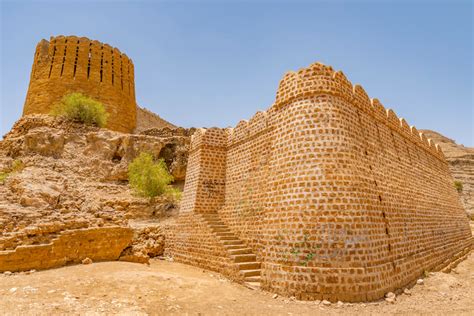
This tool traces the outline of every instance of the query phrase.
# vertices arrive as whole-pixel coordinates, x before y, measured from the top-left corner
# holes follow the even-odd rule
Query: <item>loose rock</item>
[[[82,260],[82,264],[88,265],[86,264],[92,264],[93,262],[90,258],[86,258]]]

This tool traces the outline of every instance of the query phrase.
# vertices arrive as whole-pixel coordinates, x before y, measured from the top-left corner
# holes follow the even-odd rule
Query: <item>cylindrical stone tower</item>
[[[49,113],[53,105],[65,95],[74,92],[80,92],[102,102],[110,115],[106,127],[110,129],[122,132],[130,132],[136,127],[136,108],[134,78],[134,67],[132,61],[117,49],[105,44],[82,37],[68,36],[51,37],[50,41],[42,40],[37,45],[31,73],[30,82],[22,115],[37,113]]]

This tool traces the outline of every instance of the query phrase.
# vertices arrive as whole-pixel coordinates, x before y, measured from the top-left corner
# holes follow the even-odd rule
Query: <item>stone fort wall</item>
[[[438,269],[464,255],[471,247],[472,235],[444,157],[438,146],[374,99],[369,98],[361,86],[350,84],[342,72],[336,72],[330,67],[317,63],[307,68],[286,74],[280,83],[275,103],[267,111],[258,113],[248,121],[242,121],[233,129],[198,130],[193,136],[180,217],[172,235],[171,252],[177,260],[225,272],[226,261],[218,259],[222,251],[212,244],[212,235],[202,223],[202,214],[217,213],[229,228],[250,246],[262,264],[262,286],[272,292],[304,299],[322,299],[356,301],[372,300],[411,283],[425,271]]]
[[[82,92],[103,103],[110,114],[107,128],[123,132],[132,132],[136,125],[136,111],[134,72],[134,67],[132,61],[117,49],[105,44],[82,37],[68,36],[51,37],[50,41],[42,40],[37,45],[30,78],[30,82],[24,107],[23,115],[38,113],[49,113],[52,106],[56,103],[66,94],[73,92]]]

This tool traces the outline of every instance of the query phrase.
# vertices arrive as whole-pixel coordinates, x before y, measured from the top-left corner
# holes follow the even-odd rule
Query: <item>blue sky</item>
[[[433,129],[467,146],[474,146],[473,61],[473,5],[470,1],[208,1],[28,1],[1,1],[1,104],[0,135],[5,134],[20,116],[26,93],[36,44],[40,39],[62,34],[84,36],[116,46],[134,60],[137,102],[175,124],[183,126],[233,126],[241,119],[248,119],[258,110],[264,110],[273,103],[279,81],[286,71],[299,69],[319,60],[344,72],[352,82],[361,84],[371,97],[375,97],[419,129]]]

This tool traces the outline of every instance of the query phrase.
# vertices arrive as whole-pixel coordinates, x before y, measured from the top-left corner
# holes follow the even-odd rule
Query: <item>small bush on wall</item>
[[[61,116],[73,121],[80,122],[89,125],[93,125],[101,127],[106,126],[108,115],[102,103],[80,93],[71,93],[63,97],[59,103],[55,104],[51,112],[52,115],[57,116]]]
[[[159,159],[158,161],[154,161],[153,156],[148,153],[142,153],[130,163],[128,167],[128,175],[130,187],[140,196],[153,198],[154,197],[165,194],[175,199],[179,199],[181,192],[169,185],[173,181],[173,177],[169,172],[163,159]]]

